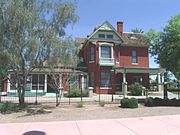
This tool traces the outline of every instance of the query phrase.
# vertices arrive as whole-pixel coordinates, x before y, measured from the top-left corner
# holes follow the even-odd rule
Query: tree
[[[48,76],[49,76],[49,80],[48,83],[54,90],[56,94],[56,105],[57,107],[60,103],[62,95],[64,90],[69,84],[70,80],[75,74],[74,70],[75,70],[79,61],[79,59],[77,53],[77,47],[73,41],[70,37],[66,37],[68,38],[64,41],[60,43],[62,44],[61,46],[57,45],[54,46],[51,52],[51,57],[45,62],[47,62],[46,67],[49,71]]]
[[[14,74],[14,80],[10,79],[12,85],[16,86],[18,92],[20,107],[23,107],[24,103],[24,97],[26,85],[27,78],[29,74],[33,69],[38,68],[42,68],[44,62],[48,60],[52,55],[51,51],[53,50],[54,46],[62,46],[61,42],[65,39],[65,34],[66,36],[65,29],[68,24],[74,24],[78,20],[78,16],[75,14],[76,4],[72,2],[69,2],[58,0],[51,1],[47,0],[0,0],[0,5],[1,3],[0,10],[0,38],[2,49]]]
[[[143,30],[136,27],[136,28],[131,30],[131,32],[136,33],[144,33],[144,31]]]
[[[162,32],[157,32],[151,28],[146,34],[147,41],[150,47],[150,51],[151,55],[155,58],[155,60],[161,67],[165,68],[173,73],[177,79],[180,79],[180,14],[177,14],[177,15],[173,17],[169,20],[167,25],[165,27]]]

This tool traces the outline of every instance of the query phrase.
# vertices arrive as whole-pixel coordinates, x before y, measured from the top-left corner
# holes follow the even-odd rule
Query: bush
[[[141,85],[137,83],[135,84],[133,84],[129,86],[129,89],[131,93],[131,95],[136,96],[141,96],[142,94],[143,89],[142,85]]]
[[[69,90],[66,96],[69,97],[81,97],[81,93],[79,89],[71,89],[69,93]],[[82,97],[87,97],[87,92],[83,91],[82,92]]]
[[[134,98],[129,98],[131,99],[125,98],[124,97],[121,101],[121,107],[124,108],[137,108],[138,106],[138,100]]]
[[[83,107],[83,103],[82,102],[78,102],[77,104],[77,108],[82,108]]]
[[[6,113],[17,112],[19,110],[19,106],[17,104],[9,102],[4,102],[6,103],[0,103],[0,112],[2,113]]]
[[[148,97],[150,98],[146,98],[145,101],[145,106],[149,106],[150,107],[154,106],[154,101],[152,97]]]
[[[156,98],[158,97],[154,98],[150,97],[146,99],[145,100],[145,106],[180,106],[180,100],[176,99],[175,98],[170,100],[171,99],[166,99]]]
[[[102,101],[98,104],[102,107],[106,106],[105,105],[105,101]]]
[[[180,106],[180,101],[175,98],[174,98],[170,100],[172,101],[171,102],[170,105],[173,106]]]
[[[68,97],[80,97],[80,91],[77,89],[73,90],[70,90],[70,92],[68,92]]]

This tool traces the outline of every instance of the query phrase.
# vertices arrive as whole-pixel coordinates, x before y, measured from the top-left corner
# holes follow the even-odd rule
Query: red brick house
[[[163,87],[162,84],[164,80],[164,69],[158,68],[149,68],[149,58],[148,47],[144,39],[144,35],[140,33],[123,32],[123,22],[117,22],[117,30],[107,21],[101,25],[95,28],[93,32],[86,38],[77,38],[76,41],[80,48],[79,55],[81,59],[81,63],[79,66],[80,69],[88,73],[89,77],[89,89],[92,89],[96,93],[108,94],[113,93],[121,93],[126,94],[128,89],[128,85],[130,85],[136,82],[141,83],[144,87],[149,88],[149,75],[153,74],[157,74],[159,84],[157,89],[162,90]]]

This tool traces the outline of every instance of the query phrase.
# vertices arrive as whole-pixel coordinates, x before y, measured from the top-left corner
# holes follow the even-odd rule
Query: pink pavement
[[[180,135],[180,115],[169,115],[165,116],[158,116],[148,117],[126,118],[119,119],[97,120],[91,120],[71,121],[48,122],[43,122],[21,123],[10,123],[0,124],[0,135]]]

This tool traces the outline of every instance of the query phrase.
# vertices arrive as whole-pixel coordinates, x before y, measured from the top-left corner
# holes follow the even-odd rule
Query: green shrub
[[[163,106],[164,105],[163,101],[164,103],[163,99],[156,97],[154,99],[154,105],[157,106]]]
[[[154,101],[152,97],[149,97],[145,99],[145,106],[149,106],[150,107],[154,106]]]
[[[19,106],[17,104],[9,102],[4,102],[6,103],[0,103],[0,112],[2,113],[6,113],[17,112],[19,110]]]
[[[170,100],[170,105],[173,106],[180,106],[180,100],[179,100],[175,98],[174,98]]]
[[[83,106],[83,102],[78,102],[77,104],[77,108],[82,108]]]
[[[81,93],[79,89],[71,89],[69,93],[69,90],[66,96],[69,97],[81,97]],[[83,91],[82,92],[82,97],[87,97],[87,92]]]
[[[80,97],[80,91],[77,89],[73,90],[70,90],[69,94],[68,92],[68,97]]]
[[[180,100],[173,98],[175,99],[168,100],[170,99],[166,99],[156,98],[158,97],[154,98],[150,97],[146,99],[145,100],[145,106],[180,106]]]
[[[131,99],[127,98],[123,98],[121,101],[121,107],[124,108],[137,108],[138,106],[138,100],[134,98],[129,98]]]
[[[137,83],[135,84],[133,84],[129,86],[129,89],[131,93],[131,95],[136,96],[141,96],[142,94],[143,89],[142,85],[141,85]]]
[[[102,101],[98,104],[102,107],[106,106],[105,105],[105,101]]]

